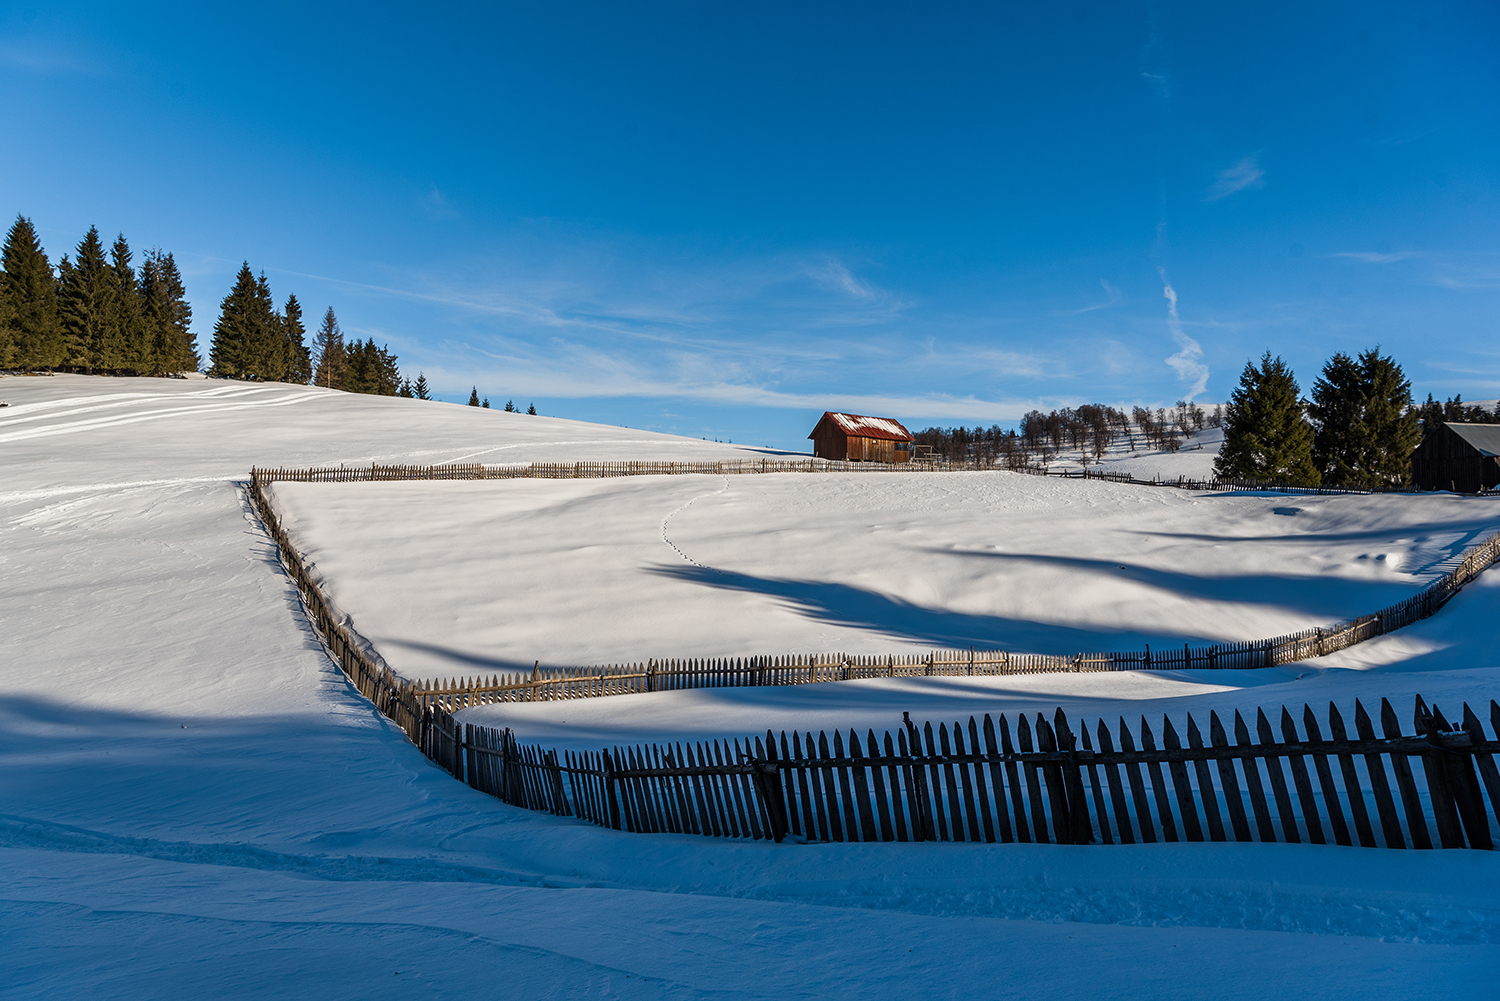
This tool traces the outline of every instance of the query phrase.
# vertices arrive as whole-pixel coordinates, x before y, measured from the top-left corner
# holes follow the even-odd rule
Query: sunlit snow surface
[[[775,846],[621,834],[512,809],[447,779],[353,693],[321,652],[241,490],[250,465],[735,457],[749,450],[545,418],[286,387],[62,377],[0,381],[0,674],[0,921],[6,940],[6,998],[827,997],[879,992],[931,997],[1380,997],[1484,989],[1500,962],[1500,866],[1491,854],[1244,845],[1094,847],[905,845]],[[1500,587],[1483,579],[1434,620],[1318,663],[1240,675],[1031,678],[978,686],[964,680],[815,686],[785,692],[691,693],[529,707],[531,735],[552,738],[681,732],[743,732],[769,718],[879,725],[906,709],[938,719],[990,708],[1069,706],[1084,714],[1181,711],[1392,694],[1405,718],[1412,690],[1447,703],[1492,697]],[[739,490],[778,490],[778,478],[744,478],[673,517],[664,543],[658,506],[640,519],[660,564],[679,569],[744,560],[735,573],[859,586],[924,609],[951,608],[961,580],[929,594],[889,588],[898,559],[854,569],[819,560],[813,541],[752,559],[752,520],[732,515]],[[1235,610],[1214,629],[1250,628],[1262,616],[1326,615],[1417,586],[1469,528],[1425,513],[1434,546],[1394,548],[1416,525],[1382,523],[1379,540],[1318,543],[1338,591],[1321,607],[1293,582],[1287,598],[1212,592],[1208,605]],[[715,586],[681,574],[656,576],[713,604],[754,599],[757,635],[775,621],[869,637],[857,648],[929,640],[843,621],[825,625],[797,597]],[[1164,533],[1206,497],[1151,495]],[[1045,633],[1073,627],[1038,603],[1006,614]],[[1039,497],[1083,506],[1089,487],[1038,480]],[[519,595],[549,581],[499,564],[491,575]],[[590,600],[606,613],[634,600],[599,580]],[[769,652],[812,641],[776,631],[746,652]],[[788,497],[757,509],[801,532]],[[721,483],[683,477],[678,505]],[[1365,567],[1358,555],[1400,551],[1396,567]],[[611,484],[656,506],[658,486]],[[1217,534],[1255,534],[1249,518],[1217,525]],[[1131,584],[1157,594],[1195,591],[1156,580]],[[443,511],[429,504],[407,527],[439,523]],[[964,550],[953,565],[1004,563]],[[1124,552],[1118,565],[1172,569]],[[852,514],[838,539],[860,541]],[[957,610],[987,620],[994,607]]]
[[[1442,495],[1305,497],[1202,494],[1168,488],[1059,480],[1003,472],[798,474],[347,484],[277,483],[273,491],[284,523],[334,601],[397,670],[414,678],[558,665],[787,653],[907,654],[942,648],[1067,654],[1268,638],[1365,614],[1408,597],[1449,569],[1460,553],[1500,525],[1500,503]]]

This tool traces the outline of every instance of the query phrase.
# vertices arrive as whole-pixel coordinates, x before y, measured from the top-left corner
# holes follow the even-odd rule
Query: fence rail
[[[1443,847],[1491,847],[1500,785],[1494,760],[1500,743],[1487,737],[1467,704],[1458,729],[1417,698],[1415,736],[1402,736],[1394,711],[1382,700],[1380,738],[1356,702],[1356,740],[1349,740],[1336,707],[1330,705],[1326,742],[1310,709],[1304,709],[1305,739],[1283,707],[1279,742],[1263,713],[1257,713],[1257,742],[1236,712],[1234,745],[1211,713],[1209,746],[1189,717],[1186,748],[1166,719],[1161,749],[1142,717],[1139,749],[1123,718],[1116,739],[1100,720],[1096,750],[1086,727],[1075,738],[1060,708],[1051,723],[1018,717],[1013,744],[1007,719],[985,717],[983,743],[971,717],[966,745],[963,728],[906,726],[880,743],[850,731],[847,754],[842,733],[774,737],[577,753],[521,744],[511,731],[459,723],[452,713],[484,703],[590,697],[681,688],[815,683],[859,678],[1269,666],[1326,654],[1430,616],[1500,556],[1500,532],[1467,551],[1459,566],[1414,596],[1369,616],[1268,640],[1206,647],[1060,656],[972,650],[898,656],[820,655],[656,661],[591,668],[534,668],[527,674],[413,683],[387,667],[325,598],[270,504],[266,488],[272,482],[347,470],[253,470],[248,492],[329,651],[356,688],[434,761],[455,776],[510,803],[629,831],[666,831],[780,840],[788,836],[814,840],[1122,841],[1191,840],[1224,840],[1223,812],[1227,811],[1236,840],[1326,842],[1350,844],[1346,813],[1362,846],[1431,847],[1430,821]],[[351,469],[349,479],[472,479],[494,467],[389,467]],[[1277,815],[1270,814],[1261,769],[1273,792]],[[1500,737],[1500,707],[1491,701],[1491,725]],[[1390,791],[1386,759],[1400,795],[1400,813]],[[1381,825],[1378,839],[1369,821],[1371,801]],[[1412,773],[1410,757],[1422,758],[1422,773]],[[1316,790],[1309,782],[1308,760],[1319,778]],[[1247,803],[1257,822],[1250,836]],[[1288,788],[1281,758],[1293,772]],[[1486,815],[1480,781],[1491,802]]]

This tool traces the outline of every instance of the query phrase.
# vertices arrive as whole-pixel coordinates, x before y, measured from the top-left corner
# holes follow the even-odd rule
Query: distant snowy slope
[[[1213,466],[1223,442],[1223,429],[1209,427],[1182,440],[1176,452],[1151,448],[1137,429],[1117,439],[1099,461],[1092,455],[1085,456],[1077,450],[1066,448],[1047,464],[1052,470],[1074,470],[1082,468],[1127,474],[1139,479],[1174,480],[1180,478],[1195,480],[1211,480],[1214,476]]]
[[[1330,997],[1483,996],[1500,964],[1500,855],[1478,852],[1389,852],[1316,846],[1209,844],[1113,846],[771,845],[621,834],[511,808],[451,780],[356,695],[323,653],[239,484],[250,465],[712,457],[755,454],[735,447],[549,418],[282,386],[64,376],[0,379],[0,548],[0,928],[5,929],[6,999],[219,998],[402,999],[425,997],[817,998],[853,995],[1186,998]],[[1089,712],[1127,711],[1134,697],[1257,701],[1249,680],[1163,677],[1131,689],[1033,691],[1036,698],[1090,698]],[[830,686],[823,711],[875,715],[859,686]],[[1433,670],[1446,692],[1494,692],[1485,674]],[[1493,622],[1492,591],[1474,590],[1449,610]],[[690,554],[713,533],[692,523],[693,505],[672,540]],[[1428,646],[1452,643],[1493,658],[1492,640],[1432,634]],[[445,516],[439,499],[388,533]],[[941,685],[913,694],[940,700]]]

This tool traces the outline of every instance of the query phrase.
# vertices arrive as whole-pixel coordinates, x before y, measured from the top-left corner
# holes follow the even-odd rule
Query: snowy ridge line
[[[848,756],[836,729],[831,753],[826,737],[782,740],[779,756],[773,736],[676,749],[640,748],[578,755],[518,744],[512,731],[459,723],[450,711],[484,696],[474,685],[447,693],[403,679],[377,660],[346,622],[337,619],[275,514],[260,477],[253,474],[249,493],[331,654],[351,681],[432,760],[457,778],[510,803],[629,831],[696,833],[730,837],[844,840],[996,840],[991,813],[1014,809],[1016,839],[1028,841],[1026,802],[1037,841],[1092,843],[1096,838],[1082,776],[1087,771],[1100,840],[1113,844],[1109,815],[1122,843],[1157,840],[1146,791],[1154,796],[1163,840],[1176,841],[1179,824],[1187,840],[1225,840],[1219,788],[1237,840],[1252,840],[1244,804],[1248,798],[1260,841],[1300,842],[1299,820],[1309,842],[1326,844],[1325,822],[1338,844],[1351,844],[1345,803],[1362,846],[1431,848],[1430,817],[1443,847],[1492,848],[1491,814],[1500,819],[1499,741],[1490,739],[1466,704],[1459,729],[1417,697],[1415,738],[1404,737],[1389,702],[1381,701],[1382,740],[1376,737],[1367,712],[1356,702],[1357,740],[1349,741],[1336,707],[1330,704],[1326,742],[1309,707],[1304,707],[1305,741],[1283,706],[1279,742],[1263,712],[1257,713],[1257,743],[1237,712],[1233,748],[1216,714],[1210,714],[1210,747],[1189,718],[1186,749],[1166,718],[1160,751],[1143,717],[1140,752],[1122,718],[1118,753],[1102,719],[1097,753],[1084,727],[1081,750],[1060,707],[1052,726],[1038,713],[1035,744],[1026,718],[1017,720],[1018,752],[1001,717],[999,747],[988,715],[984,751],[971,717],[967,754],[961,728],[925,726],[926,748],[913,723],[881,749],[870,731],[867,755],[852,730]],[[595,696],[654,690],[658,680],[676,688],[837,680],[792,657],[711,662],[681,662],[688,670],[660,671],[653,660],[644,671],[534,672],[521,686],[528,699]],[[1500,555],[1499,534],[1470,550],[1460,568],[1397,607],[1409,621],[1427,617]],[[1083,670],[1085,659],[1026,655],[1040,669]],[[1359,642],[1357,628],[1317,636],[1316,656],[1326,644]],[[1389,756],[1406,821],[1398,816],[1382,756]],[[1404,624],[1387,610],[1368,623],[1383,631]],[[1363,786],[1368,783],[1382,828],[1377,842]],[[1271,784],[1280,824],[1272,822],[1261,769]],[[1281,763],[1284,756],[1291,768],[1298,804],[1292,804]],[[977,652],[945,664],[976,672]],[[1343,781],[1342,802],[1329,764],[1336,755]],[[1408,759],[1421,756],[1424,781],[1416,782]],[[1114,669],[1119,655],[1109,654],[1089,669]],[[879,835],[871,815],[870,782],[880,811]],[[1500,705],[1491,702],[1491,724],[1500,736]],[[1306,758],[1312,757],[1320,792],[1311,787]],[[849,679],[854,666],[846,656],[838,672]],[[983,835],[976,814],[976,789],[984,818]],[[1161,773],[1165,763],[1172,778],[1171,795]],[[1238,761],[1246,786],[1242,795],[1234,762]],[[999,822],[1000,840],[1007,840],[1008,819]],[[1111,793],[1107,802],[1099,776],[1101,768]],[[1122,767],[1135,808],[1126,803]],[[926,657],[925,674],[941,662]],[[1479,777],[1491,803],[1487,815]],[[1207,766],[1217,765],[1219,787]]]
[[[1075,736],[1061,707],[1051,723],[1038,712],[1034,729],[1024,714],[1017,715],[1014,744],[1006,715],[984,716],[982,742],[976,718],[952,725],[918,727],[906,716],[895,738],[850,730],[846,754],[842,732],[795,733],[728,739],[567,753],[519,743],[514,732],[437,718],[445,739],[436,761],[457,778],[508,803],[634,833],[675,833],[751,839],[839,842],[924,841],[1080,844],[1197,841],[1329,844],[1418,849],[1445,848],[1493,849],[1500,822],[1500,740],[1490,740],[1472,709],[1464,703],[1460,728],[1416,696],[1414,737],[1405,735],[1388,700],[1381,700],[1381,739],[1361,702],[1355,701],[1356,740],[1349,739],[1338,707],[1329,703],[1327,740],[1311,707],[1304,705],[1302,737],[1287,707],[1281,707],[1279,740],[1264,710],[1256,711],[1257,741],[1237,710],[1232,746],[1217,712],[1209,712],[1209,747],[1189,714],[1186,748],[1166,715],[1160,749],[1145,717],[1139,723],[1140,750],[1123,716],[1118,724],[1119,751],[1108,723],[1098,720],[1096,751],[1085,724]],[[1490,701],[1491,725],[1500,736],[1500,704]],[[1411,756],[1421,757],[1422,771],[1414,775]]]
[[[1011,472],[1029,475],[1214,492],[1250,491],[1300,495],[1367,495],[1377,493],[1432,493],[1415,487],[1353,488],[1298,485],[1289,481],[1236,478],[1191,479],[1187,477],[1140,479],[1126,473],[1081,470],[1073,471],[981,459],[958,461],[913,460],[899,463],[813,459],[747,459],[720,461],[598,461],[496,465],[461,463],[438,465],[387,465],[252,469],[252,476],[260,476],[264,482],[377,482],[415,480],[497,480],[521,478],[584,479],[642,475],[710,475],[859,472]],[[1500,496],[1494,493],[1456,496]]]

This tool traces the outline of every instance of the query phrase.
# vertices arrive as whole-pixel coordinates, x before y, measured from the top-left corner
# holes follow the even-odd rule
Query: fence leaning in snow
[[[514,805],[634,832],[681,833],[773,840],[1015,842],[1074,844],[1225,840],[1423,848],[1492,848],[1500,820],[1499,740],[1490,739],[1467,703],[1457,728],[1417,696],[1414,735],[1404,735],[1390,702],[1381,700],[1381,738],[1362,704],[1356,701],[1352,740],[1337,707],[1330,703],[1324,729],[1310,707],[1304,707],[1301,735],[1289,710],[1281,709],[1279,738],[1264,711],[1256,713],[1256,740],[1237,711],[1232,744],[1217,713],[1210,713],[1207,746],[1196,722],[1188,715],[1185,748],[1169,717],[1163,717],[1160,748],[1146,718],[1139,720],[1139,745],[1123,717],[1116,728],[1099,719],[1096,748],[1085,725],[1075,736],[1061,707],[1050,721],[1018,714],[1013,734],[1006,716],[975,722],[917,726],[908,719],[894,736],[838,731],[761,737],[573,753],[521,745],[512,731],[440,720],[446,756],[437,760],[457,778]],[[1491,726],[1500,736],[1500,705],[1490,701]]]
[[[1336,709],[1330,705],[1331,743],[1323,743],[1310,709],[1303,712],[1309,740],[1299,743],[1289,712],[1282,710],[1282,743],[1261,714],[1256,745],[1236,713],[1236,745],[1227,745],[1217,716],[1210,719],[1211,746],[1205,748],[1191,718],[1186,749],[1167,720],[1160,751],[1143,717],[1139,751],[1122,718],[1118,752],[1101,720],[1097,752],[1085,728],[1079,748],[1060,708],[1053,727],[1038,715],[1035,746],[1025,717],[1018,719],[1016,751],[1002,716],[999,748],[987,715],[984,752],[972,718],[967,754],[961,728],[925,729],[925,745],[912,724],[878,748],[872,730],[865,752],[853,731],[846,756],[841,733],[807,740],[752,742],[629,749],[584,756],[520,745],[510,731],[456,723],[452,711],[487,702],[549,700],[695,687],[794,684],[888,676],[1003,674],[1055,671],[1259,667],[1323,655],[1429,616],[1500,556],[1500,533],[1469,550],[1459,566],[1412,598],[1337,626],[1256,642],[1169,651],[1062,656],[962,651],[916,657],[781,657],[672,660],[584,669],[533,669],[530,676],[434,684],[404,680],[376,659],[347,623],[334,614],[270,505],[265,486],[309,471],[255,469],[249,493],[329,650],[356,687],[438,764],[475,787],[513,803],[632,831],[674,831],[747,837],[875,840],[868,798],[873,788],[882,840],[979,840],[981,814],[986,840],[1017,838],[1082,842],[1095,840],[1080,771],[1087,766],[1101,841],[1113,840],[1098,770],[1105,772],[1119,840],[1155,841],[1157,825],[1166,840],[1202,840],[1201,808],[1212,839],[1225,836],[1208,762],[1215,761],[1236,840],[1251,840],[1232,762],[1240,760],[1259,840],[1299,841],[1297,818],[1316,844],[1326,822],[1338,843],[1350,843],[1327,755],[1338,755],[1346,803],[1362,845],[1376,845],[1354,761],[1362,759],[1387,847],[1431,847],[1425,818],[1430,816],[1445,847],[1491,847],[1491,836],[1474,770],[1483,777],[1494,814],[1500,789],[1493,758],[1500,745],[1488,739],[1467,705],[1460,732],[1417,700],[1417,737],[1403,737],[1389,704],[1382,703],[1383,740],[1376,739],[1362,706],[1356,708],[1357,741],[1348,741]],[[470,479],[469,467],[372,467],[353,479]],[[1403,833],[1380,756],[1390,756],[1406,821]],[[1276,801],[1279,826],[1271,822],[1257,761],[1264,764]],[[1279,759],[1287,756],[1298,794],[1297,808],[1288,794]],[[1426,779],[1419,792],[1407,759],[1420,753]],[[1308,783],[1305,758],[1312,754],[1322,797]],[[1124,798],[1120,769],[1128,776],[1134,810]],[[1492,725],[1500,736],[1500,707],[1491,702]],[[1173,778],[1171,795],[1160,774],[1164,763]],[[1007,790],[1016,821],[1003,818]],[[1154,825],[1146,790],[1150,789],[1158,807]],[[964,798],[961,810],[954,775],[962,776]],[[1186,774],[1193,761],[1197,786]]]

